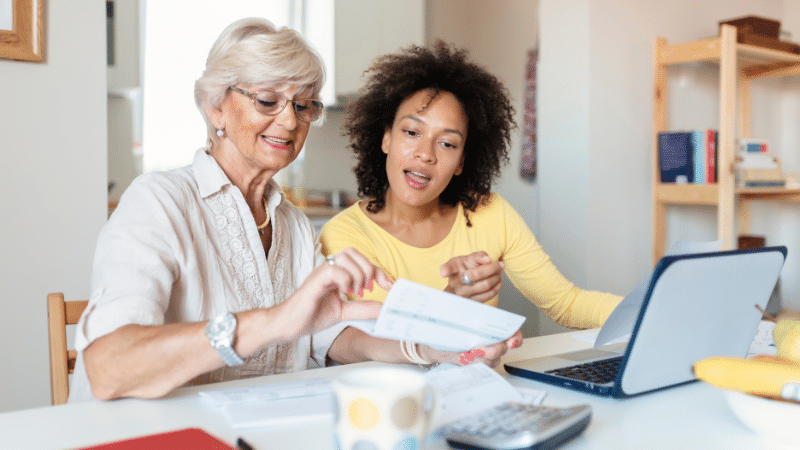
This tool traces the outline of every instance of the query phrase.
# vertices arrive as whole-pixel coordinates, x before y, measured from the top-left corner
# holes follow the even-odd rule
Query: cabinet
[[[653,151],[652,167],[653,193],[653,262],[657,262],[665,253],[667,208],[671,205],[709,205],[717,207],[717,233],[724,249],[735,249],[738,234],[749,234],[750,202],[756,200],[800,201],[800,189],[770,188],[736,188],[734,169],[736,138],[750,138],[750,81],[761,78],[796,75],[800,73],[800,55],[738,43],[736,28],[730,25],[722,25],[719,36],[681,44],[668,44],[665,38],[656,38],[654,52]],[[657,133],[668,131],[667,116],[668,87],[667,76],[670,66],[694,61],[704,61],[719,64],[719,109],[717,183],[705,185],[660,183]]]
[[[320,53],[326,62],[327,80],[322,99],[326,105],[341,105],[363,85],[362,74],[376,57],[388,53],[392,53],[410,44],[425,45],[425,0],[305,0],[303,16],[304,34]]]

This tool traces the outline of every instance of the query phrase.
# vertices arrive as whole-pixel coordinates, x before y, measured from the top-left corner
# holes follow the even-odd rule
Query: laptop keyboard
[[[618,371],[622,358],[621,356],[608,359],[596,361],[558,369],[547,371],[545,373],[583,381],[601,384],[610,382],[614,380]]]

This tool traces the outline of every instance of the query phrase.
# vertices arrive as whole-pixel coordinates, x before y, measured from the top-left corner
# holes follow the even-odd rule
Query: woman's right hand
[[[277,306],[281,308],[280,313],[290,327],[288,339],[293,339],[318,332],[345,320],[372,319],[377,317],[382,306],[381,302],[367,301],[350,302],[344,299],[345,294],[353,294],[360,297],[365,289],[372,291],[374,281],[382,288],[388,291],[392,284],[389,278],[382,269],[375,266],[354,248],[346,248],[328,258],[327,262],[315,268],[298,289],[285,301]]]
[[[488,301],[497,296],[502,286],[502,273],[505,266],[501,261],[492,261],[491,257],[484,251],[480,251],[465,255],[453,257],[442,265],[440,269],[440,276],[448,278],[448,285],[444,290],[451,293],[483,303]]]

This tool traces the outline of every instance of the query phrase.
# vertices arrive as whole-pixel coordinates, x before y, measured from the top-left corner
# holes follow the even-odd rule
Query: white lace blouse
[[[70,394],[70,401],[93,399],[82,359],[82,351],[94,340],[127,324],[155,325],[206,320],[225,311],[236,312],[261,307],[270,307],[284,300],[302,283],[315,266],[323,262],[312,226],[306,216],[284,198],[283,192],[273,179],[266,194],[273,225],[272,245],[266,258],[255,222],[240,190],[230,182],[214,158],[201,149],[196,154],[190,166],[165,172],[148,173],[137,178],[126,191],[99,237],[94,260],[89,304],[77,327],[75,344],[79,354]],[[324,366],[325,356],[338,331],[331,331],[314,337],[304,337],[294,342],[267,347],[240,366],[223,368],[197,377],[188,384],[200,384],[275,373],[283,373]]]

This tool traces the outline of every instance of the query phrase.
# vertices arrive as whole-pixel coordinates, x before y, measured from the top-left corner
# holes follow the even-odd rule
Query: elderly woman
[[[97,398],[159,397],[182,385],[206,383],[267,374],[297,371],[323,365],[333,338],[342,328],[331,327],[344,320],[377,317],[379,302],[350,303],[342,300],[345,293],[357,293],[376,284],[388,290],[390,280],[357,252],[347,248],[326,261],[319,253],[310,221],[286,199],[272,176],[295,160],[302,149],[311,123],[320,119],[323,107],[318,98],[325,77],[320,56],[295,31],[285,28],[277,29],[265,19],[241,19],[225,29],[210,51],[205,70],[195,85],[195,100],[208,126],[208,147],[197,151],[191,166],[166,172],[145,174],[133,182],[99,237],[94,263],[90,302],[77,327],[76,346],[80,351],[69,401]]]
[[[577,328],[599,327],[622,298],[614,295],[580,289],[562,277],[520,216],[501,196],[491,191],[492,182],[506,159],[514,111],[504,86],[491,74],[468,59],[467,54],[440,41],[429,47],[412,46],[398,53],[379,57],[368,72],[369,77],[358,98],[349,105],[345,130],[358,161],[355,169],[360,195],[366,198],[330,220],[320,233],[324,253],[333,254],[347,247],[356,248],[391,277],[408,279],[497,307],[503,271],[527,298],[561,324]],[[497,364],[498,351],[496,347],[459,354],[446,353],[424,345],[403,344],[404,348],[415,349],[420,358],[432,362],[484,362],[489,365]],[[374,339],[355,329],[347,328],[338,339]],[[378,289],[363,298],[383,302],[387,292]],[[511,338],[509,348],[520,342]]]

